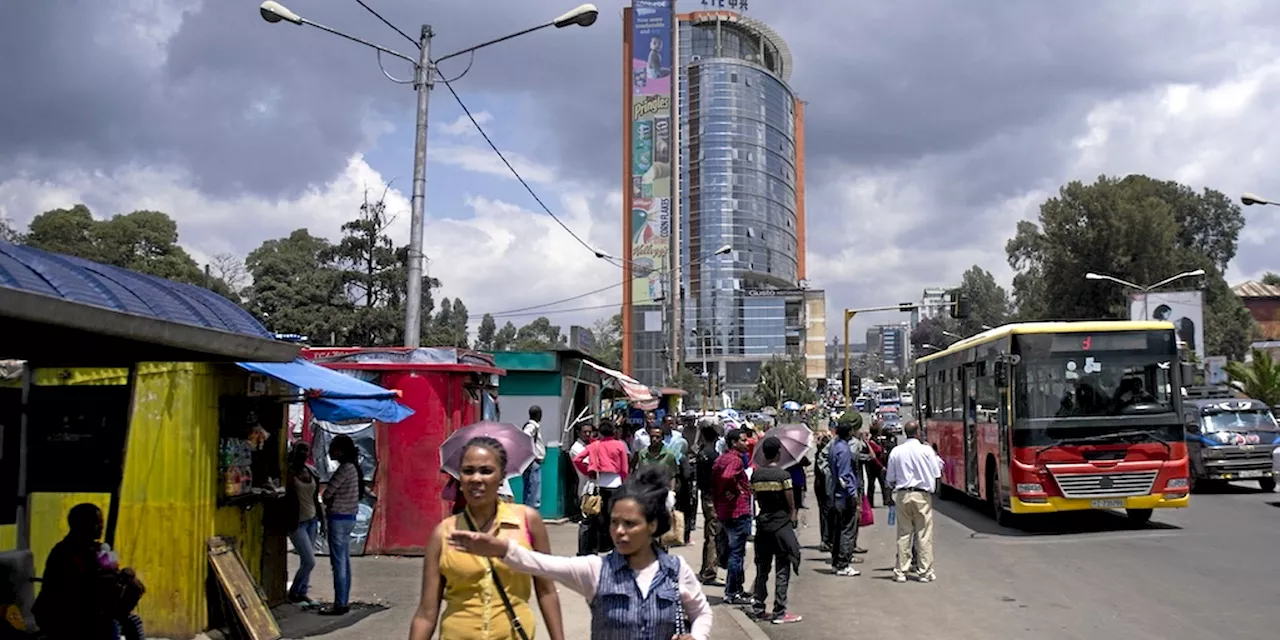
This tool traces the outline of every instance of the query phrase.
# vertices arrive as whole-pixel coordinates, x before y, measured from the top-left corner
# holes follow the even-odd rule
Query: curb
[[[761,630],[759,626],[742,611],[736,608],[728,608],[729,618],[735,623],[750,640],[769,640],[768,636]]]

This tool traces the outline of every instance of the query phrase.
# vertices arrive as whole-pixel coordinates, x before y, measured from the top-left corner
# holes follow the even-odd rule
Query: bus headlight
[[[1166,489],[1186,489],[1188,486],[1188,478],[1173,478],[1167,482]]]
[[[1035,483],[1020,483],[1016,485],[1016,492],[1019,494],[1041,494],[1045,493],[1041,484]]]

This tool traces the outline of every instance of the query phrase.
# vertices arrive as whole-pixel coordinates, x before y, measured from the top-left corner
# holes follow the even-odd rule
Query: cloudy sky
[[[1003,246],[1018,219],[1034,217],[1037,205],[1066,180],[1139,172],[1225,191],[1280,195],[1280,53],[1280,7],[1264,0],[1080,0],[1075,2],[792,0],[751,0],[748,11],[787,38],[797,64],[792,84],[807,101],[809,278],[827,291],[829,309],[890,304],[917,298],[924,287],[951,284],[975,262],[1009,282]],[[365,193],[390,181],[398,244],[407,241],[414,99],[412,89],[384,79],[372,52],[312,28],[263,22],[255,0],[8,0],[0,4],[0,82],[0,215],[21,226],[42,210],[84,202],[100,217],[144,208],[165,211],[178,220],[183,243],[201,262],[224,251],[241,255],[300,226],[333,238]],[[621,0],[598,0],[602,16],[593,28],[543,31],[484,50],[455,88],[486,129],[552,210],[591,246],[620,253]],[[620,283],[620,270],[596,258],[544,213],[487,148],[450,94],[440,86],[431,103],[426,239],[430,272],[477,314],[523,308]],[[549,20],[578,0],[365,0],[413,36],[424,21],[433,24],[438,55]],[[406,52],[413,46],[350,0],[287,0],[286,5],[313,20]],[[1251,208],[1231,283],[1280,267],[1265,247],[1280,227],[1280,210]],[[620,301],[620,286],[563,305],[551,317],[560,324],[590,323]],[[867,315],[854,327],[902,319]],[[443,65],[450,77],[464,70],[465,59]],[[409,70],[391,61],[387,71],[406,78]],[[702,0],[684,0],[681,10],[698,10]]]

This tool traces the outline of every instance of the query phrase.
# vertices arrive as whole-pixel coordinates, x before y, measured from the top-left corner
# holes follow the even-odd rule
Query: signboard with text
[[[671,264],[672,201],[674,189],[674,147],[673,79],[675,56],[673,36],[675,18],[673,0],[635,0],[633,4],[631,71],[631,145],[629,150],[631,171],[630,200],[630,233],[632,276],[632,304],[650,304],[663,295],[663,284]]]

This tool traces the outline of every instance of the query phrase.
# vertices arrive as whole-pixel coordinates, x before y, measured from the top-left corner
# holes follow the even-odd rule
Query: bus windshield
[[[1043,334],[1017,335],[1014,343],[1020,358],[1015,380],[1018,417],[1031,419],[1083,417],[1101,417],[1174,412],[1172,370],[1178,363],[1173,331],[1124,331],[1120,332]]]

